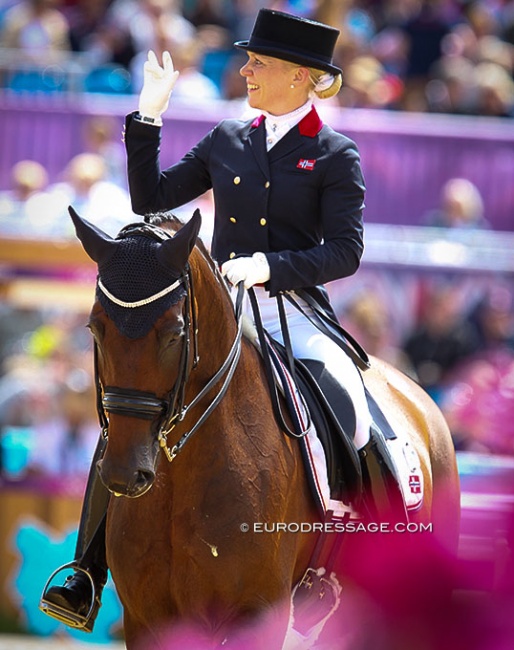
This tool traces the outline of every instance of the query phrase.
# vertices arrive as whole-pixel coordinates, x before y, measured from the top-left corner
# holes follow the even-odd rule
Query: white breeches
[[[330,373],[347,391],[354,405],[356,416],[356,431],[354,440],[356,447],[360,449],[368,442],[372,420],[365,395],[362,379],[358,370],[349,356],[333,341],[327,336],[318,330],[308,319],[284,298],[284,306],[287,316],[288,325],[294,356],[300,359],[309,359],[322,361]],[[268,293],[263,287],[253,287],[259,304],[264,327],[274,339],[283,344],[283,340],[276,299],[270,298]],[[308,312],[312,309],[296,295],[295,300]],[[249,300],[247,300],[245,310],[249,316],[252,316]]]

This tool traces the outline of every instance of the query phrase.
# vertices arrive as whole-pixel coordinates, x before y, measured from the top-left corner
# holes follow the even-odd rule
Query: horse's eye
[[[175,326],[167,328],[161,332],[159,336],[161,343],[165,347],[171,347],[175,345],[184,335],[184,328],[182,324],[178,324]]]

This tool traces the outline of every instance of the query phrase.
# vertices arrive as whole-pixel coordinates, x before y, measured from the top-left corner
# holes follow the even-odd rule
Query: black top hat
[[[295,63],[329,72],[335,75],[341,74],[341,69],[332,64],[333,51],[339,34],[339,30],[321,23],[269,9],[261,9],[258,14],[249,40],[233,43],[237,48],[274,57]]]

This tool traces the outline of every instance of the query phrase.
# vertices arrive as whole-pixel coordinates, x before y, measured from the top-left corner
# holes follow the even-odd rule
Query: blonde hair
[[[456,218],[465,223],[473,223],[480,222],[484,215],[484,206],[481,194],[477,187],[470,181],[465,178],[452,178],[446,182],[442,190],[442,201],[446,208],[454,213]]]
[[[338,74],[333,77],[332,83],[328,88],[321,90],[316,90],[315,88],[319,82],[322,76],[326,74],[326,71],[308,67],[310,79],[312,86],[311,93],[320,99],[327,99],[336,95],[342,87],[342,75]]]

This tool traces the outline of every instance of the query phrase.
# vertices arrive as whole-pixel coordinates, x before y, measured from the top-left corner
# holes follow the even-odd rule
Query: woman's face
[[[309,75],[307,69],[280,59],[248,52],[248,61],[240,70],[240,74],[246,78],[248,99],[250,107],[266,111],[274,115],[281,115],[292,111],[301,106],[308,100],[308,88],[305,82],[305,74]]]

